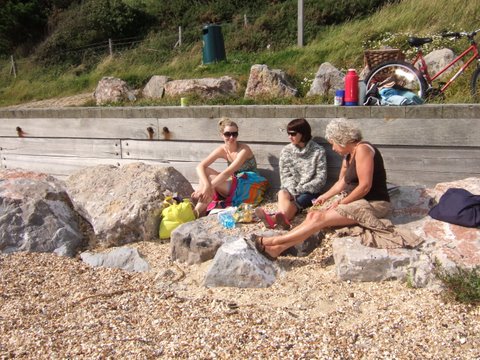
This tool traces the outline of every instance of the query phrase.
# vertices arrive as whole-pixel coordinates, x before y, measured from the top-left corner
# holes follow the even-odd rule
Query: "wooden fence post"
[[[10,58],[11,60],[11,68],[10,73],[12,74],[13,72],[13,75],[16,79],[17,74],[16,65],[14,60],[14,56],[12,54]]]
[[[304,34],[303,30],[304,24],[304,1],[302,0],[298,0],[298,23],[297,40],[297,44],[299,47],[303,47],[304,43]]]
[[[112,39],[110,38],[108,39],[109,53],[112,58],[113,54],[113,48]]]
[[[174,46],[174,48],[178,46],[180,47],[182,44],[182,28],[180,25],[178,28],[178,39]]]
[[[244,14],[244,27],[247,27],[248,25],[248,21],[247,16],[248,15]]]

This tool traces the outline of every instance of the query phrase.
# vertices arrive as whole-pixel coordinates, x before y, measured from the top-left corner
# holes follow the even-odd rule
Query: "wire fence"
[[[54,54],[60,57],[76,58],[78,63],[82,63],[95,61],[99,61],[108,56],[112,57],[122,53],[136,48],[142,51],[160,52],[164,53],[170,51],[176,47],[177,42],[181,45],[182,42],[178,40],[177,35],[167,36],[166,42],[172,44],[162,49],[153,48],[148,39],[138,38],[108,39],[104,41],[62,51],[58,51]],[[29,68],[34,65],[34,60],[30,58],[17,59],[12,55],[7,59],[0,60],[0,82],[3,83],[11,81]]]
[[[104,41],[93,43],[78,47],[55,52],[58,57],[65,57],[76,58],[78,63],[93,62],[97,62],[108,56],[113,57],[119,55],[133,49],[143,52],[151,52],[153,57],[158,56],[167,57],[176,48],[183,48],[192,46],[202,41],[202,28],[192,28],[186,29],[179,27],[176,29],[170,29],[168,34],[164,34],[160,37],[134,37],[115,39],[108,39]],[[34,61],[30,58],[17,59],[12,55],[7,59],[0,59],[0,84],[9,83],[30,67],[34,66]],[[215,24],[221,26],[224,33],[235,31],[240,27],[245,27],[254,22],[255,18],[251,16],[244,15],[242,21],[225,22]]]

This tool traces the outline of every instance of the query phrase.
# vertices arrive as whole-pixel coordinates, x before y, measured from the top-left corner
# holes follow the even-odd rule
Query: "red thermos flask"
[[[345,96],[344,100],[345,102],[345,106],[358,106],[358,101],[359,91],[358,84],[359,78],[357,74],[355,69],[349,69],[345,77]]]

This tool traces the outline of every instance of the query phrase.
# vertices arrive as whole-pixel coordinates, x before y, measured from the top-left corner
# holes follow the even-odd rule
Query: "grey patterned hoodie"
[[[297,195],[308,192],[313,194],[320,193],[326,182],[327,176],[327,162],[324,148],[312,140],[309,140],[304,149],[292,144],[286,145],[281,151],[279,164],[280,170],[281,187],[288,190],[293,195]]]

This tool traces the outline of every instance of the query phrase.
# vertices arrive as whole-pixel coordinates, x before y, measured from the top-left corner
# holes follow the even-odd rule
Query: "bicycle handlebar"
[[[443,37],[452,37],[459,38],[463,35],[459,32],[455,32],[451,33],[444,33],[440,35]]]
[[[446,33],[440,35],[443,37],[447,37],[460,38],[464,36],[465,36],[471,39],[479,32],[480,32],[480,28],[476,30],[469,33],[467,32],[458,32]]]

